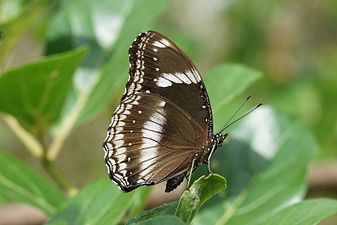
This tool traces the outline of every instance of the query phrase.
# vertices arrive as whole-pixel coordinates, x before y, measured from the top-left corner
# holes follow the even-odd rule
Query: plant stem
[[[63,190],[70,196],[74,195],[77,191],[76,187],[67,179],[55,165],[52,161],[48,160],[47,157],[43,157],[41,160],[41,162],[43,166],[48,173],[62,190]]]
[[[3,117],[4,120],[12,131],[20,140],[26,147],[34,157],[38,158],[42,158],[43,154],[43,149],[39,141],[31,134],[23,128],[15,118],[7,114],[4,114]]]
[[[92,83],[88,90],[81,94],[73,107],[67,115],[62,121],[59,127],[57,128],[53,138],[53,140],[49,147],[48,152],[48,159],[52,160],[56,159],[58,155],[65,140],[66,139],[76,123],[93,89],[97,83],[100,77],[98,73],[95,73],[95,78]]]
[[[33,135],[26,131],[18,122],[15,118],[9,115],[4,115],[3,118],[7,124],[27,148],[33,156],[39,159],[41,164],[50,176],[59,187],[67,193],[67,195],[71,196],[77,193],[77,188],[63,175],[59,169],[55,166],[54,161],[55,158],[49,159],[47,154],[48,152],[47,148],[45,144],[43,132],[38,135]]]
[[[56,166],[53,161],[48,158],[48,152],[44,139],[44,135],[38,135],[38,139],[43,149],[43,154],[41,158],[40,157],[41,163],[42,165],[50,176],[59,187],[66,192],[68,196],[72,196],[76,194],[77,193],[77,189],[61,172]]]

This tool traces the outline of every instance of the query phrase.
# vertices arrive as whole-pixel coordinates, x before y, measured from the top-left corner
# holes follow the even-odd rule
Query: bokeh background
[[[284,0],[257,0],[253,1],[243,0],[216,0],[202,1],[188,0],[184,1],[172,0],[167,2],[164,12],[155,22],[152,30],[158,30],[177,42],[180,47],[187,53],[198,68],[203,73],[218,64],[226,62],[236,62],[244,64],[263,72],[263,78],[253,85],[247,93],[253,94],[254,101],[269,104],[306,126],[314,135],[319,144],[320,151],[315,160],[310,176],[308,197],[315,196],[337,197],[337,1],[300,0],[296,1]],[[118,101],[114,99],[109,106],[97,116],[74,130],[66,141],[63,149],[56,162],[63,172],[67,174],[76,185],[80,186],[105,175],[106,171],[102,161],[103,153],[101,146],[111,114]],[[39,36],[43,32],[29,29],[19,41],[6,62],[1,66],[1,70],[29,61],[40,56],[46,47]],[[3,121],[0,120],[0,148],[5,149],[31,164],[43,173],[38,161],[32,157]],[[14,16],[19,5],[27,1],[13,1],[4,3],[0,1],[0,20],[9,19],[12,13]],[[72,153],[74,149],[79,150],[77,154]]]

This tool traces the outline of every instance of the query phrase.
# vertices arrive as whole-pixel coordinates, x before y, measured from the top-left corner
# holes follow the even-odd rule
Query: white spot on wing
[[[161,76],[175,83],[182,83],[182,82],[176,75],[168,73],[163,73]]]
[[[115,134],[115,138],[116,140],[123,139],[124,138],[124,134]]]
[[[111,155],[112,157],[113,151],[109,150],[108,153],[107,157],[108,156],[110,159]]]
[[[119,122],[114,125],[116,126],[125,126],[126,123],[122,121],[119,121]]]
[[[168,80],[162,77],[158,77],[160,78],[156,81],[156,85],[160,87],[168,87],[172,85],[172,83]]]
[[[170,44],[168,40],[166,39],[161,39],[161,42],[166,46],[170,46]]]
[[[117,161],[118,163],[119,161],[119,163],[124,161],[126,158],[126,154],[124,154],[126,150],[126,148],[124,147],[122,148],[120,148],[121,155],[120,153],[117,157],[116,155]],[[119,167],[121,165],[120,163]],[[123,153],[122,151],[123,149]]]
[[[186,71],[185,73],[193,83],[198,83],[201,79],[199,74],[196,75],[190,71]]]
[[[197,75],[196,77],[192,72],[188,71],[189,72],[183,73],[178,72],[174,74],[170,73],[162,73],[160,77],[156,80],[154,80],[158,86],[163,87],[168,87],[172,85],[171,82],[176,83],[186,83],[184,84],[198,83]]]
[[[120,173],[122,173],[123,176],[125,176],[127,171],[125,169],[127,168],[127,164],[125,163],[119,163],[119,169],[118,169]],[[124,157],[123,160],[124,162]]]
[[[113,149],[113,147],[111,143],[107,143],[105,144],[108,149]]]
[[[115,149],[121,148],[119,147],[123,146],[124,142],[124,140],[115,140],[117,141],[113,141],[113,142],[115,146],[114,145]]]
[[[175,73],[175,76],[179,77],[183,82],[187,84],[191,84],[192,83],[190,79],[183,73]]]
[[[158,112],[153,112],[148,121],[145,122],[143,126],[142,133],[142,143],[141,148],[152,148],[150,149],[140,151],[140,161],[142,162],[140,165],[140,170],[139,177],[146,177],[151,171],[152,167],[151,165],[156,162],[156,158],[158,155],[158,149],[157,144],[158,146],[162,138],[163,127],[166,123],[166,118],[167,117],[163,116],[158,120],[158,115],[157,117]],[[159,107],[158,106],[162,105],[166,102],[160,101],[155,109]],[[161,110],[161,114],[165,114],[165,110]],[[160,124],[155,123],[156,119],[159,123]],[[148,138],[150,137],[151,139]]]
[[[143,135],[143,137],[147,137],[152,139],[157,142],[160,142],[162,135],[161,136],[160,131],[161,133],[163,126],[150,120],[144,123],[143,131],[142,129]],[[162,124],[162,121],[161,122]]]
[[[159,41],[154,41],[153,45],[160,48],[164,48],[167,46]]]
[[[166,120],[166,118],[160,113],[156,112],[152,114],[151,119],[153,121],[160,124],[163,123],[161,122]],[[159,103],[162,105],[167,103],[163,101],[164,102]]]
[[[162,107],[163,107],[167,104],[165,103],[167,102],[164,101],[160,102],[159,106]]]

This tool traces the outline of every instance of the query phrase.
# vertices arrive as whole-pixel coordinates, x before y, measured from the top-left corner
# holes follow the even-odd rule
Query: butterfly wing
[[[208,97],[199,73],[184,53],[171,40],[156,32],[147,32],[139,35],[133,43],[129,51],[130,71],[130,77],[120,104],[114,113],[112,119],[104,145],[105,155],[105,160],[111,179],[116,182],[122,190],[129,191],[141,185],[152,185],[172,178],[185,173],[191,167],[193,159],[197,158],[197,162],[202,162],[204,151],[203,147],[208,145],[209,138],[212,133],[212,116]]]

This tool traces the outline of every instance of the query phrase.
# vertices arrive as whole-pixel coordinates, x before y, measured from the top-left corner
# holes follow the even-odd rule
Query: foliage
[[[64,200],[64,197],[62,193],[58,188],[51,184],[40,175],[32,169],[27,165],[22,162],[3,152],[0,152],[0,185],[1,197],[9,201],[14,201],[29,204],[39,208],[47,213],[51,215],[57,211],[57,208],[59,208]]]
[[[70,52],[52,56],[20,67],[4,72],[0,78],[0,110],[5,113],[9,114],[16,118],[23,128],[36,136],[45,133],[50,126],[57,121],[66,97],[69,92],[73,78],[74,72],[82,60],[85,53],[84,49],[78,49]]]
[[[95,181],[79,189],[62,173],[55,163],[67,137],[74,132],[74,128],[79,127],[105,109],[109,103],[119,98],[127,76],[127,48],[138,32],[150,29],[154,21],[164,10],[167,2],[146,0],[108,1],[101,0],[97,1],[82,0],[69,2],[60,1],[56,5],[46,1],[17,1],[13,12],[9,12],[0,18],[0,60],[2,71],[0,75],[0,109],[3,120],[34,157],[39,161],[53,182],[51,182],[28,164],[0,150],[0,200],[7,202],[19,202],[33,206],[45,212],[49,217],[47,224],[118,224],[127,222],[127,224],[218,224],[316,224],[327,217],[337,212],[337,201],[330,199],[304,200],[307,187],[307,176],[309,167],[318,150],[317,143],[308,130],[300,123],[282,114],[276,107],[266,106],[256,111],[231,130],[229,138],[222,147],[217,150],[212,159],[212,169],[217,173],[199,177],[181,196],[179,201],[162,205],[152,210],[144,211],[150,189],[146,187],[139,188],[129,193],[123,193],[106,178]],[[262,78],[262,73],[247,66],[236,64],[222,64],[205,73],[204,80],[211,100],[216,131],[227,121],[224,117],[233,107],[237,98],[243,94],[253,83]],[[7,69],[6,61],[26,30],[34,30],[45,44],[45,55],[37,60]],[[204,173],[201,167],[195,174]],[[5,0],[4,6],[10,2]]]
[[[208,177],[203,176],[194,182],[191,188],[185,191],[180,198],[175,214],[182,219],[185,223],[190,223],[197,213],[203,204],[216,194],[222,191],[226,188],[226,180],[222,176],[215,174],[211,174],[207,176]]]

